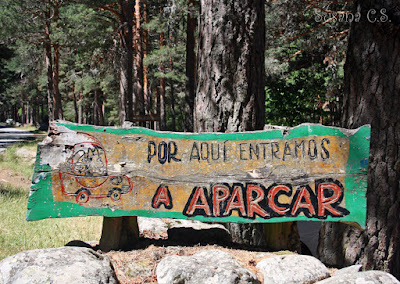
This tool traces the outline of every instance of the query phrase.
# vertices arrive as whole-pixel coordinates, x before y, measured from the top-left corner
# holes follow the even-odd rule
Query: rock
[[[276,256],[264,259],[257,264],[257,267],[264,276],[264,283],[283,283],[287,284],[291,283],[295,284],[308,283],[312,283],[326,278],[330,276],[328,269],[317,259],[311,256],[301,255],[296,255],[286,255]]]
[[[261,247],[266,247],[266,238],[264,234],[264,224],[230,223],[226,223],[227,229],[231,236],[233,242],[239,244],[250,246]]]
[[[166,256],[158,265],[156,271],[158,283],[175,283],[198,284],[205,283],[209,284],[236,283],[259,283],[254,273],[240,266],[236,260],[228,253],[218,250],[206,250],[195,254],[192,256]]]
[[[230,243],[231,239],[229,231],[221,224],[217,224],[215,223],[211,224],[205,223],[199,221],[187,220],[174,220],[169,224],[168,235],[168,239],[172,241],[178,241],[176,242],[195,244],[199,243],[203,244],[218,243]]]
[[[138,217],[138,220],[139,232],[142,236],[145,232],[150,232],[153,234],[160,234],[165,233],[166,235],[168,228],[168,226],[162,219],[158,218]]]
[[[336,274],[332,277],[315,283],[322,284],[352,284],[356,283],[373,284],[396,284],[400,283],[394,276],[388,273],[381,271],[366,271],[362,272],[350,273],[345,273],[337,275]]]
[[[346,267],[335,272],[334,272],[333,276],[337,276],[345,274],[351,274],[359,272],[362,270],[362,265],[351,265],[353,266]]]
[[[118,283],[112,267],[108,258],[98,253],[91,249],[74,247],[60,247],[62,248],[44,249],[40,249],[22,252],[4,259],[0,263],[0,284],[15,283],[83,283],[87,284],[96,283]]]

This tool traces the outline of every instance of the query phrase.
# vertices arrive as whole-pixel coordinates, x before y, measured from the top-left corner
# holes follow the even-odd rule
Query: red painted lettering
[[[154,196],[153,195],[152,206],[154,208],[158,208],[163,204],[167,210],[172,208],[172,200],[170,192],[168,188],[168,186],[160,185],[157,189],[157,190]]]
[[[247,199],[248,217],[252,218],[254,217],[254,213],[262,217],[264,217],[268,215],[268,214],[258,203],[264,199],[264,195],[265,195],[263,190],[260,186],[251,184],[247,186],[246,194],[247,192]],[[254,192],[256,193],[256,197],[254,199],[253,195],[253,191]]]
[[[244,203],[242,187],[238,186],[235,186],[233,190],[232,194],[229,200],[228,201],[226,209],[224,213],[225,216],[227,216],[231,214],[231,211],[236,209],[240,211],[242,217],[246,215],[245,205]]]
[[[193,214],[196,209],[200,209],[204,210],[205,214],[209,217],[211,215],[211,211],[205,195],[204,188],[202,187],[197,187],[194,194],[190,201],[189,206],[186,212],[187,215],[193,215]],[[200,202],[200,203],[197,202],[201,201]]]
[[[333,183],[322,183],[318,185],[318,216],[325,216],[325,210],[329,211],[330,212],[335,216],[342,216],[342,213],[338,210],[333,207],[332,204],[336,203],[340,198],[343,193],[342,190],[337,184]],[[327,197],[325,195],[326,190],[332,190],[333,194],[331,196]]]
[[[226,200],[229,196],[229,189],[227,186],[223,185],[215,185],[212,187],[213,199],[213,212],[214,216],[219,216],[220,214],[220,203]]]
[[[291,189],[288,186],[284,185],[278,185],[273,187],[269,190],[268,197],[268,204],[271,209],[276,212],[282,215],[283,215],[290,209],[287,207],[282,207],[277,204],[276,205],[275,198],[277,199],[279,198],[278,195],[281,191],[282,192],[290,193]]]
[[[315,215],[315,210],[313,204],[312,206],[311,197],[309,191],[304,187],[302,187],[298,195],[291,212],[292,215],[296,216],[296,214],[300,207],[301,208],[306,208],[309,212],[311,215]],[[302,202],[303,197],[305,202]]]

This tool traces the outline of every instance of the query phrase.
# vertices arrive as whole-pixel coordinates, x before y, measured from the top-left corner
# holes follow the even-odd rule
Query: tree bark
[[[196,67],[195,60],[196,62],[195,49],[195,32],[197,24],[197,19],[195,16],[195,4],[194,0],[189,0],[188,3],[187,24],[186,29],[186,86],[185,94],[184,117],[184,132],[193,132],[193,115],[195,92],[195,71]]]
[[[263,129],[265,118],[264,101],[265,103],[264,80],[265,20],[264,1],[230,1],[222,0],[210,1],[202,0],[199,26],[198,79],[195,103],[195,131],[201,132],[206,131],[230,132]]]
[[[140,115],[144,115],[145,112],[143,85],[144,76],[143,71],[143,53],[142,42],[141,19],[141,7],[140,0],[135,0],[135,23],[136,21],[135,30],[135,36],[136,58],[136,64],[135,88],[136,104],[137,102],[136,112]],[[140,126],[144,126],[145,122],[140,122]]]
[[[165,101],[165,80],[164,78],[160,78],[159,98],[160,110],[160,130],[166,130],[166,111],[165,106],[166,108]],[[164,32],[161,32],[160,37],[160,47],[162,48],[165,44],[165,37]],[[164,67],[161,62],[160,70],[163,72],[164,71]]]
[[[83,99],[82,90],[80,93],[80,98],[78,102],[78,123],[81,124],[83,123]]]
[[[151,113],[152,105],[151,99],[149,91],[148,80],[148,67],[147,65],[143,65],[143,92],[145,108],[145,112],[146,114],[150,114]],[[147,56],[148,51],[149,35],[149,30],[148,28],[143,30],[143,60],[145,60]],[[147,25],[149,23],[147,7],[146,1],[144,1],[143,4],[143,15],[144,21]]]
[[[50,7],[49,1],[46,1],[46,9],[44,13],[45,15],[45,39],[44,43],[46,63],[47,85],[47,91],[48,111],[49,121],[54,121],[54,106],[53,102],[54,98],[54,94],[53,73],[53,60],[50,35],[51,33],[51,18]]]
[[[255,1],[234,1],[218,0],[214,1],[200,0],[200,7],[198,58],[198,76],[195,103],[194,131],[199,132],[234,132],[263,129],[265,118],[264,104],[265,100],[264,84],[265,74],[264,62],[265,40],[265,18],[264,1],[259,0]],[[231,233],[234,242],[250,245],[276,247],[276,242],[267,243],[264,230],[269,227],[262,224],[232,224],[226,225]],[[289,247],[287,243],[285,248],[298,249]]]
[[[172,80],[171,79],[170,90],[170,99],[171,119],[171,124],[170,131],[176,131],[176,121],[175,104],[175,93],[174,84]]]
[[[361,22],[353,22],[351,28],[345,68],[345,88],[343,106],[342,126],[348,128],[356,128],[364,124],[371,124],[371,140],[368,175],[367,202],[367,220],[366,229],[362,231],[344,224],[334,223],[325,223],[322,229],[320,237],[319,252],[321,260],[330,265],[345,266],[356,263],[362,264],[365,269],[376,269],[388,271],[400,279],[400,222],[400,190],[399,186],[400,174],[400,112],[392,107],[400,105],[400,17],[396,8],[397,4],[392,1],[360,0],[355,3],[356,10],[361,12]]]
[[[75,123],[78,123],[79,121],[79,113],[77,99],[76,94],[74,89],[74,87],[72,91],[73,99],[74,110],[75,114],[74,119]]]
[[[134,108],[132,95],[133,97],[133,31],[134,9],[134,0],[124,0],[120,1],[121,5],[121,9],[120,14],[122,22],[121,24],[123,27],[120,32],[120,37],[121,41],[122,51],[120,67],[121,68],[120,75],[120,108],[119,121],[121,126],[125,120],[132,121],[133,117]]]
[[[103,108],[102,90],[98,88],[94,90],[94,107],[95,121],[95,125],[104,125],[104,117],[102,108]]]
[[[63,118],[62,99],[61,94],[59,90],[59,72],[60,52],[60,46],[57,44],[53,44],[54,53],[53,70],[53,80],[54,88],[53,86],[54,94],[54,119],[57,119],[62,120]]]

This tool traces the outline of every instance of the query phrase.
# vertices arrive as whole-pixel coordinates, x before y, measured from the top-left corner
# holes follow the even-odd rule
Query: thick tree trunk
[[[232,132],[263,129],[265,118],[264,101],[265,103],[264,80],[265,19],[264,1],[259,0],[255,1],[231,1],[221,0],[211,1],[201,0],[201,9],[199,27],[198,60],[198,76],[195,103],[194,131],[199,132]],[[232,224],[226,225],[231,233],[233,241],[250,245],[263,246],[267,245],[278,250],[275,242],[267,243],[264,230],[269,227],[261,224]],[[294,248],[286,244],[285,248],[297,249],[298,245]]]
[[[400,17],[396,8],[397,4],[392,1],[384,1],[360,0],[355,3],[356,10],[361,11],[361,19],[359,23],[353,21],[351,29],[345,69],[345,87],[342,126],[348,128],[355,128],[365,124],[371,124],[371,142],[368,175],[367,204],[367,220],[366,229],[362,231],[344,224],[332,223],[325,223],[321,232],[320,238],[319,253],[322,260],[331,265],[343,266],[358,263],[363,265],[364,269],[378,269],[388,271],[400,279],[400,190],[399,186],[400,174],[400,112],[396,109],[400,104]]]
[[[184,132],[193,132],[193,115],[195,92],[195,67],[196,69],[195,60],[195,31],[196,27],[197,19],[194,12],[195,6],[194,0],[189,0],[188,3],[187,24],[186,29],[186,87],[185,94],[184,117]]]
[[[265,115],[264,105],[265,101],[264,82],[264,62],[265,36],[264,1],[235,1],[219,0],[211,1],[201,0],[200,27],[199,25],[198,79],[195,103],[195,131],[201,132],[206,131],[231,132],[262,129],[264,125]]]

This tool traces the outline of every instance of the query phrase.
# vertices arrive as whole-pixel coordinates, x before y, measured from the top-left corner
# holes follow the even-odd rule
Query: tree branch
[[[331,36],[321,41],[314,45],[298,51],[291,56],[287,61],[288,62],[295,57],[300,54],[301,54],[306,51],[314,48],[321,45],[327,41],[328,41],[341,36],[348,35],[349,31],[349,29],[346,29]]]

